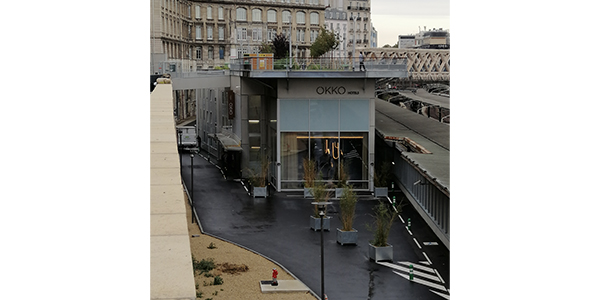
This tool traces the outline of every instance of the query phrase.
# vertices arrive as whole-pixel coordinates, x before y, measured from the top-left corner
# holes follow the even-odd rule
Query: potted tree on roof
[[[252,191],[253,197],[267,197],[267,188],[266,186],[267,182],[267,178],[270,162],[267,156],[262,156],[261,158],[260,169],[258,173],[248,168],[249,174],[250,172],[249,179],[250,183],[252,187]]]
[[[356,195],[351,186],[345,184],[342,195],[340,199],[340,218],[342,225],[342,229],[337,228],[337,242],[342,245],[349,244],[356,244],[358,239],[358,231],[353,228],[353,224],[355,216],[355,210],[357,199]]]
[[[388,196],[388,182],[390,175],[390,167],[388,164],[384,164],[380,166],[379,170],[376,170],[374,174],[374,183],[375,187],[374,191],[375,197],[384,197]]]
[[[374,235],[374,239],[369,242],[369,259],[376,261],[393,261],[393,247],[388,242],[389,233],[395,217],[395,215],[385,202],[379,201],[379,204],[373,208],[375,221],[374,222],[373,227],[367,225],[367,227]]]
[[[325,184],[319,176],[319,180],[315,180],[312,190],[312,194],[314,198],[314,203],[310,203],[314,205],[313,215],[311,215],[311,229],[316,230],[323,230],[330,231],[330,221],[331,217],[326,215],[326,209],[324,209],[325,215],[322,220],[323,220],[322,225],[319,210],[319,206],[331,203],[326,201],[330,199],[330,194]]]

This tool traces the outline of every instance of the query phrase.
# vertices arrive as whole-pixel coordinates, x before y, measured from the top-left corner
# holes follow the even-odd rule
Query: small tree
[[[373,217],[375,217],[374,228],[367,224],[368,230],[374,232],[374,239],[369,242],[376,247],[384,247],[388,245],[387,240],[388,242],[389,233],[395,217],[395,214],[391,210],[384,202],[380,201],[378,205],[373,208],[374,213]]]
[[[289,42],[288,38],[282,33],[278,33],[274,38],[272,42],[274,57],[274,59],[279,59],[287,57],[288,54]]]
[[[263,42],[260,46],[259,48],[259,52],[262,53],[274,53],[274,51],[273,44],[271,43]]]
[[[374,177],[374,183],[376,187],[387,187],[390,175],[390,165],[386,164],[382,164],[378,170],[375,170]]]
[[[326,186],[321,177],[320,175],[318,179],[318,180],[315,181],[313,185],[312,191],[314,199],[314,202],[324,202],[328,201],[331,196],[329,191],[328,191]],[[319,217],[319,212],[318,205],[314,204],[314,217],[317,218]]]
[[[342,231],[352,231],[353,227],[353,223],[355,216],[355,208],[357,201],[356,195],[351,187],[346,185],[343,192],[342,196],[340,199],[340,206],[341,210],[340,213],[340,217],[342,225]]]
[[[304,158],[303,160],[304,178],[305,184],[303,185],[307,188],[311,188],[314,187],[316,176],[316,165],[315,161],[310,159]]]
[[[311,54],[311,57],[316,58],[338,47],[339,43],[339,40],[337,36],[334,32],[329,31],[323,27],[321,27],[320,32],[315,41],[311,46],[310,50]]]

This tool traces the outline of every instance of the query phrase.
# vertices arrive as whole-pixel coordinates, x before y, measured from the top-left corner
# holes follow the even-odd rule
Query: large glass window
[[[302,163],[305,158],[315,161],[322,178],[331,183],[337,183],[341,164],[343,164],[351,184],[357,189],[368,189],[368,142],[369,120],[369,100],[345,100],[335,99],[329,100],[319,99],[281,100],[279,106],[281,139],[280,143],[282,168],[281,179],[281,189],[298,189],[303,187],[304,172]]]

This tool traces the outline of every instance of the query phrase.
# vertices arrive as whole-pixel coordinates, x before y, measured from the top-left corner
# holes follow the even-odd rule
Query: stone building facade
[[[310,56],[309,48],[319,33],[319,28],[325,26],[324,16],[325,12],[324,0],[214,0],[210,1],[170,0],[151,0],[151,73],[186,72],[227,67],[231,60],[242,56],[246,53],[258,53],[261,43],[270,43],[276,34],[282,33],[291,38],[293,56],[301,58]]]

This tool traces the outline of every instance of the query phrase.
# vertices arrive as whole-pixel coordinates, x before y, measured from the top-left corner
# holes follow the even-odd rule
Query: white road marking
[[[444,294],[431,290],[430,291],[444,298],[449,300],[450,299],[449,295]]]
[[[401,265],[409,266],[411,263],[413,266],[413,268],[422,270],[433,274],[435,269],[427,267],[419,265],[420,264],[415,264],[411,262],[405,261],[402,262],[398,261],[398,264],[403,264]],[[428,264],[427,262],[420,262],[418,263],[423,263]]]
[[[423,254],[426,258],[430,265],[432,264],[431,260],[429,259],[425,252],[422,252]]]
[[[405,223],[405,222],[402,217],[398,214],[398,216],[402,222],[404,225]]]
[[[439,282],[439,278],[437,276],[431,275],[415,270],[414,267],[416,265],[413,265],[413,274],[416,276],[422,277],[437,282]],[[408,273],[409,273],[409,268],[389,263],[385,262],[379,262],[377,263],[391,268],[394,269]]]
[[[420,264],[423,264],[430,265],[430,263],[426,261],[419,261]]]
[[[435,272],[439,278],[442,283],[446,283],[445,282],[442,278],[438,271],[435,269],[434,270]]]
[[[416,243],[419,248],[419,249],[423,249],[422,248],[416,239],[417,238],[413,238],[414,242]]]
[[[409,227],[405,226],[406,230],[410,233],[411,236],[412,234],[412,232],[407,228]]]
[[[429,281],[422,280],[418,278],[414,277],[412,281],[416,283],[428,286],[432,288],[437,289],[442,291],[446,291],[445,287],[441,285],[429,282]],[[393,271],[393,272],[402,277],[410,281],[409,276],[395,271]]]
[[[436,246],[439,244],[436,242],[423,242],[424,245],[429,246]]]

